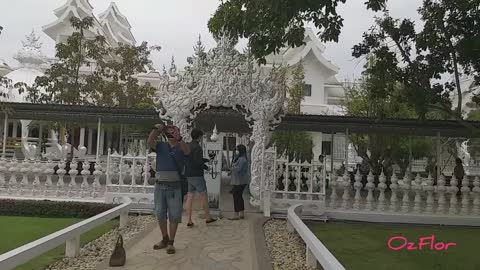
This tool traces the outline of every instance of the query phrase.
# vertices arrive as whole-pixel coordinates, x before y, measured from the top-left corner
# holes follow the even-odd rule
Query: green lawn
[[[4,253],[37,239],[69,226],[82,220],[81,219],[69,218],[46,218],[24,217],[18,217],[0,216],[0,254]],[[15,269],[16,270],[40,270],[64,256],[65,248],[65,244],[54,249]],[[114,227],[117,221],[111,221],[84,234],[81,238],[81,244],[83,245],[99,237]]]
[[[308,225],[314,233],[346,268],[350,270],[386,270],[438,270],[480,270],[480,253],[478,247],[480,243],[480,228],[403,225],[328,223],[315,223]],[[390,238],[396,236],[405,236],[409,242],[415,242],[418,248],[419,238],[431,236],[435,234],[435,242],[456,242],[458,245],[442,251],[431,250],[429,245],[421,250],[409,250],[405,249],[397,251],[391,250],[387,244]],[[392,246],[402,246],[403,241],[393,241]]]

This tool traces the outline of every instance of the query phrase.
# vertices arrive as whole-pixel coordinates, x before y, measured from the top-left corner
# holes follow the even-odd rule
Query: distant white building
[[[301,105],[302,113],[316,115],[344,115],[344,111],[341,105],[345,95],[345,90],[342,84],[337,80],[338,68],[324,57],[325,46],[320,41],[311,28],[306,28],[304,41],[305,45],[294,48],[290,47],[281,49],[279,54],[270,55],[266,57],[268,67],[275,65],[293,66],[302,61],[305,75],[305,98]],[[322,153],[328,159],[332,158],[339,161],[345,159],[345,134],[336,134],[332,142],[332,135],[319,132],[311,132],[314,145],[313,152],[316,159]],[[335,167],[339,167],[338,161]]]
[[[294,48],[290,47],[281,49],[279,54],[271,55],[267,56],[267,66],[278,65],[293,66],[302,61],[304,67],[306,88],[305,89],[305,98],[302,104],[302,112],[306,114],[311,114],[342,115],[343,113],[340,104],[344,97],[345,93],[343,86],[336,78],[339,69],[324,57],[325,46],[320,41],[311,28],[306,28],[305,35],[305,45]]]
[[[477,109],[477,106],[472,102],[472,98],[476,95],[480,95],[480,84],[476,83],[473,77],[469,76],[463,76],[460,81],[460,86],[462,90],[462,105],[463,117],[467,117],[472,110]],[[458,102],[458,95],[452,95],[452,107],[453,109],[457,108]]]

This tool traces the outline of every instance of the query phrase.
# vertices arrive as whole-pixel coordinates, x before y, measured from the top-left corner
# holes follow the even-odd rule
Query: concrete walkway
[[[145,233],[145,237],[127,248],[127,262],[125,267],[115,268],[102,267],[102,269],[147,270],[200,270],[227,269],[238,270],[251,270],[258,269],[256,239],[259,230],[257,222],[262,215],[249,212],[248,194],[244,194],[247,211],[247,219],[238,221],[231,221],[224,218],[207,226],[204,219],[199,219],[200,210],[194,213],[195,228],[186,228],[186,218],[183,219],[184,223],[180,224],[175,242],[176,254],[168,255],[165,250],[153,250],[153,245],[159,242],[162,236],[157,226],[150,231]],[[221,204],[222,213],[226,217],[232,216],[233,205],[231,196],[228,192],[228,185],[222,185]]]

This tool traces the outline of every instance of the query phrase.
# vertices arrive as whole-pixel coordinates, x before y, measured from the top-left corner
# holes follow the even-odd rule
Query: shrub
[[[61,218],[89,218],[106,211],[114,207],[113,205],[98,203],[72,202],[42,200],[44,201],[28,200],[12,200],[0,199],[0,216],[17,216],[38,217]]]

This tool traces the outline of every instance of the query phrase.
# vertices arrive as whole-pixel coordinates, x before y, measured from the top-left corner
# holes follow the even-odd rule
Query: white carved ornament
[[[192,122],[199,113],[212,107],[225,107],[242,112],[252,128],[252,134],[251,139],[255,144],[252,150],[252,179],[250,187],[254,204],[258,204],[262,152],[261,148],[264,141],[268,142],[271,131],[280,121],[285,112],[286,102],[286,92],[285,73],[279,68],[274,68],[266,74],[262,74],[261,70],[252,56],[247,52],[243,54],[238,52],[234,47],[237,42],[224,35],[218,42],[217,47],[211,50],[202,57],[196,57],[183,75],[177,74],[173,61],[168,75],[165,69],[156,97],[161,119],[171,121],[180,128],[183,138],[190,139],[189,131]]]

